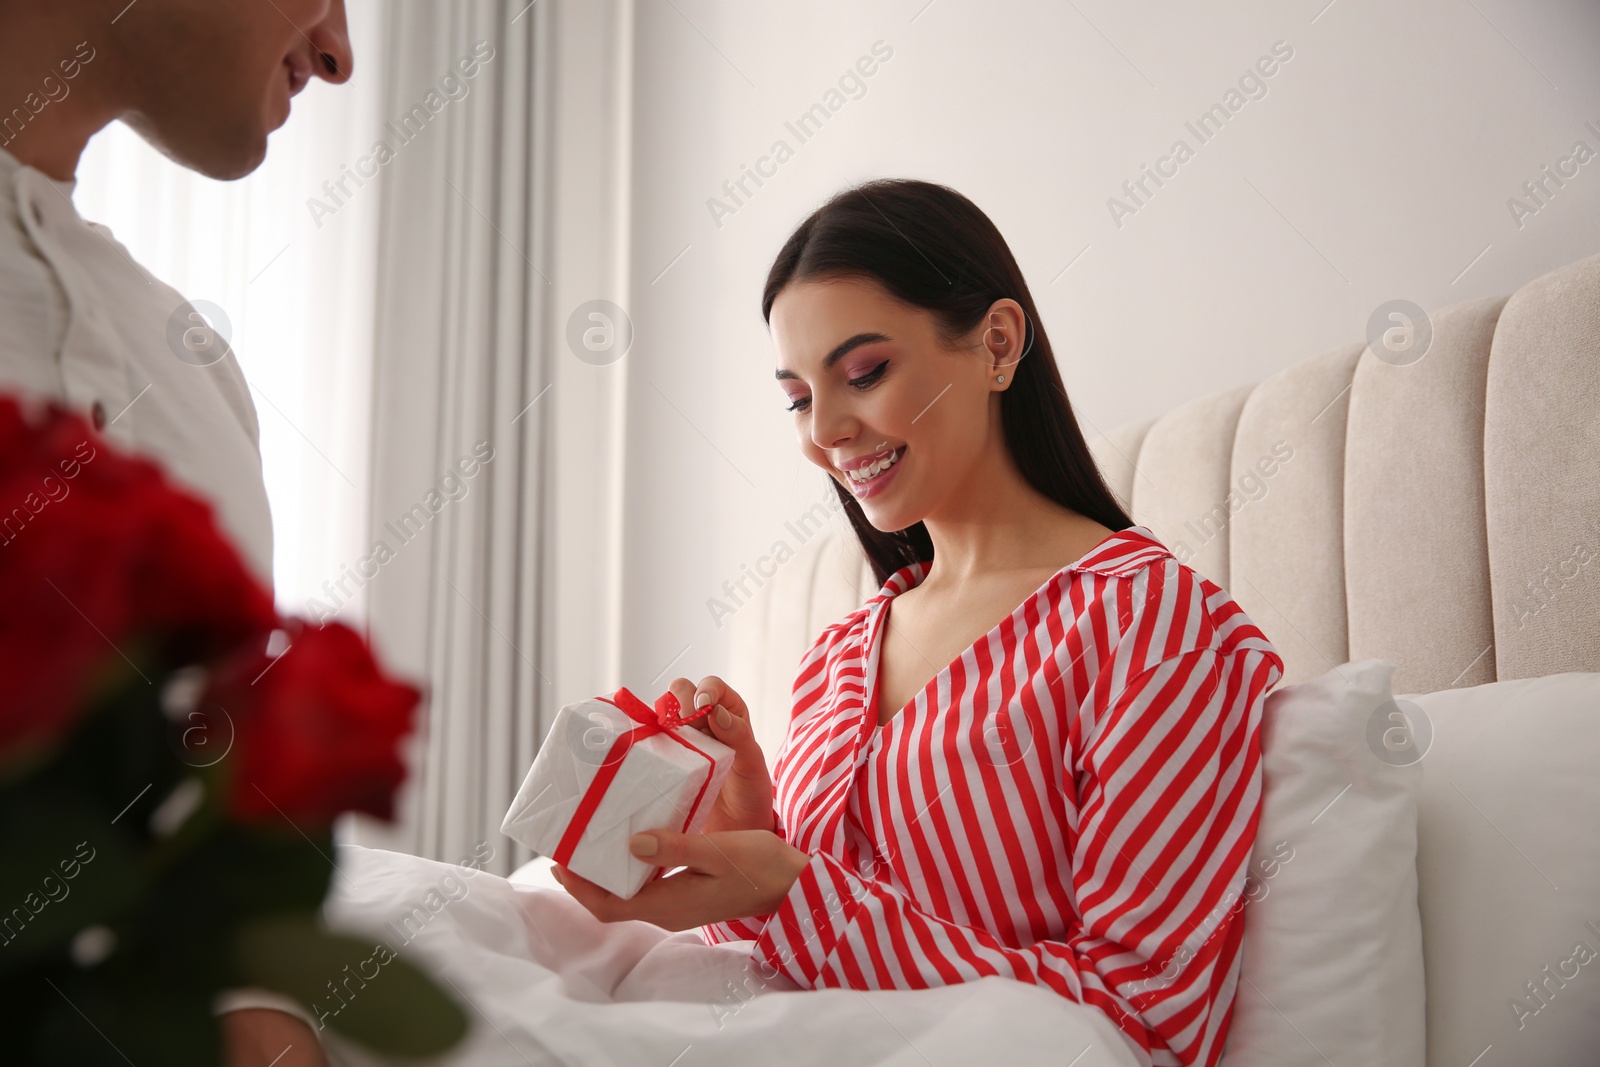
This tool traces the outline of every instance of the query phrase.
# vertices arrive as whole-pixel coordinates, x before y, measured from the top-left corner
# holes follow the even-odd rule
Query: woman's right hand
[[[667,688],[679,702],[685,716],[697,705],[712,705],[713,711],[690,724],[729,746],[734,751],[734,762],[702,829],[702,833],[752,829],[775,831],[774,790],[766,760],[753,732],[748,708],[742,697],[717,676],[706,676],[697,686],[687,678],[675,678]],[[727,713],[726,723],[722,723],[718,707]]]

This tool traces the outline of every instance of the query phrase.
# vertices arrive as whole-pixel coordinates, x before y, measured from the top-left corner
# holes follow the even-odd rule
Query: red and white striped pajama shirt
[[[1238,980],[1245,883],[1261,802],[1260,724],[1265,693],[1283,676],[1280,656],[1228,593],[1174,558],[1147,528],[1136,525],[1113,534],[1029,595],[1008,617],[953,660],[904,708],[880,728],[874,694],[880,638],[891,600],[926,577],[928,563],[900,568],[864,605],[824,631],[800,661],[789,730],[774,763],[780,834],[813,858],[774,914],[700,927],[708,943],[754,938],[753,956],[804,987],[919,988],[999,975],[1046,986],[1068,999],[1100,1007],[1153,1067],[1213,1067],[1221,1053]]]

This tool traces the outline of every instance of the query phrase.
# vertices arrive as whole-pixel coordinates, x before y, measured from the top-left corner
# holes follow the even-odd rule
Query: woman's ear
[[[1003,386],[1014,379],[1014,369],[1025,353],[1031,337],[1026,314],[1018,302],[1010,298],[1001,298],[990,306],[980,327],[979,343],[987,363],[987,371],[992,381]]]

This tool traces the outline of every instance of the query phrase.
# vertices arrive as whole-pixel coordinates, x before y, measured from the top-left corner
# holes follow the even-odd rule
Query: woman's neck
[[[1105,526],[1053,501],[1025,482],[1013,466],[1010,477],[992,477],[978,499],[963,499],[960,506],[923,519],[934,548],[935,564],[922,584],[932,592],[968,584],[976,578],[997,572],[1028,570],[1056,570],[1082,555],[1106,536]]]

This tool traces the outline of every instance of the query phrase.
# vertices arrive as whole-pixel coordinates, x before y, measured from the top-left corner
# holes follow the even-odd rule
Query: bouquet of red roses
[[[217,526],[209,506],[174,487],[154,464],[115,451],[82,419],[55,406],[34,411],[0,396],[0,998],[7,1021],[0,1061],[73,1064],[218,1064],[222,1057],[221,1026],[211,1007],[222,990],[249,986],[279,990],[309,1005],[371,953],[371,944],[330,934],[318,918],[333,872],[332,822],[344,811],[389,818],[405,771],[398,747],[412,728],[419,692],[383,674],[362,637],[337,622],[321,626],[278,618],[269,592],[251,575]],[[425,1056],[448,1048],[465,1032],[465,1015],[423,972],[396,958],[328,1023],[380,1052]]]

